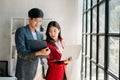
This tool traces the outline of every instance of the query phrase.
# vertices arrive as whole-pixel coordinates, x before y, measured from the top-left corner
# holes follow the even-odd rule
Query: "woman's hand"
[[[66,64],[67,64],[71,62],[73,60],[72,57],[70,57],[63,62]]]

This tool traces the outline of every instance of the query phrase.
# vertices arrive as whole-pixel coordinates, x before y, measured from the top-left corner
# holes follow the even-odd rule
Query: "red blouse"
[[[49,65],[46,77],[46,80],[63,80],[64,76],[65,78],[66,72],[66,63],[65,65],[64,61],[60,61],[62,54],[58,47],[55,45],[50,44],[52,43],[47,42],[47,45],[51,51],[50,55],[49,53],[49,58],[47,59],[48,63],[48,67]],[[64,48],[64,44],[62,40],[61,43]]]

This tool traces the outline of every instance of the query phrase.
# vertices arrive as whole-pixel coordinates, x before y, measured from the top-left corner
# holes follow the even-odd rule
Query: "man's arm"
[[[35,59],[35,53],[30,51],[30,48],[29,50],[26,44],[25,33],[23,28],[19,28],[19,30],[18,28],[15,34],[15,41],[18,55],[18,57],[24,59],[28,60]]]

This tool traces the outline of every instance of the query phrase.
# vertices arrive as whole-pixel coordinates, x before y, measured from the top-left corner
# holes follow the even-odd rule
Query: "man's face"
[[[31,28],[36,29],[40,26],[42,22],[42,18],[29,18],[29,24]]]

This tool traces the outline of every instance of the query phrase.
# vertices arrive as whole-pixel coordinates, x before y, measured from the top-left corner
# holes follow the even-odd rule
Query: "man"
[[[29,20],[29,24],[25,26],[21,27],[16,30],[15,37],[15,41],[18,55],[17,60],[16,70],[16,74],[15,74],[18,80],[43,80],[41,79],[42,77],[42,68],[41,59],[40,55],[48,55],[50,52],[49,48],[41,49],[43,50],[37,51],[35,52],[30,49],[27,44],[27,40],[43,40],[43,35],[36,30],[36,28],[40,26],[42,22],[43,17],[44,15],[42,10],[37,8],[32,8],[28,13]]]

